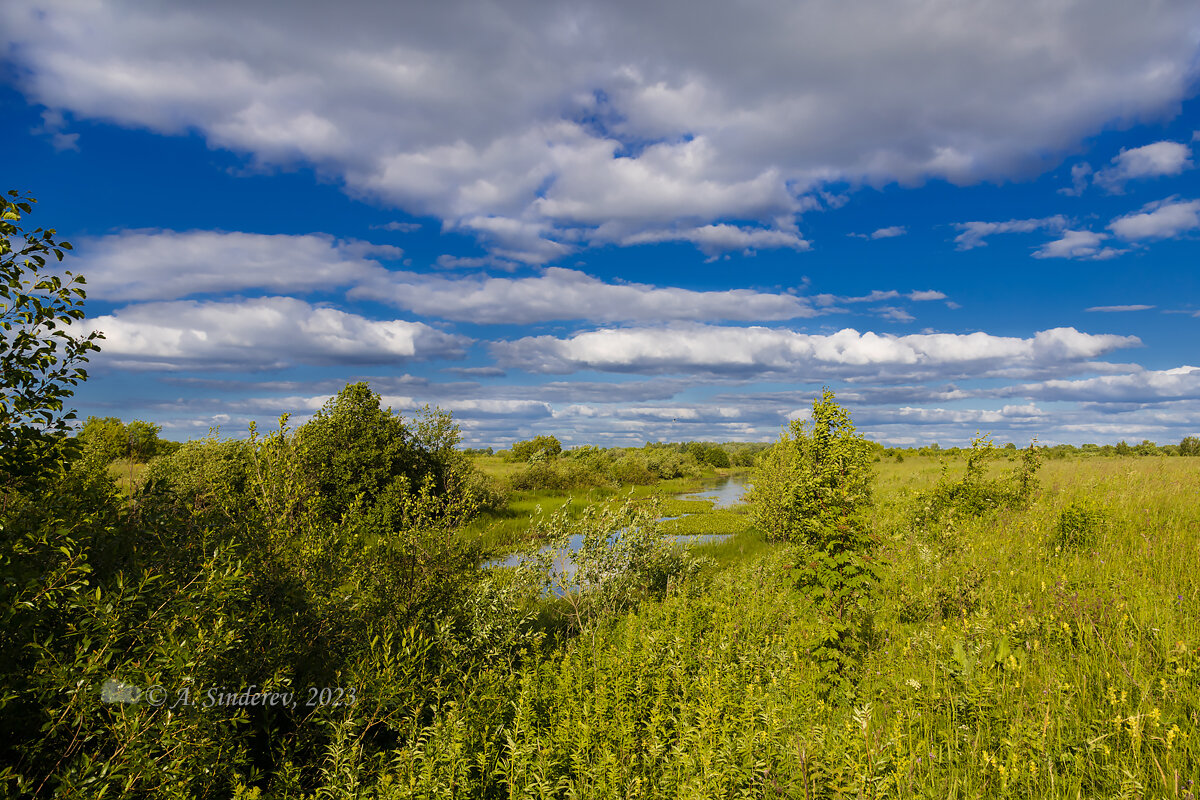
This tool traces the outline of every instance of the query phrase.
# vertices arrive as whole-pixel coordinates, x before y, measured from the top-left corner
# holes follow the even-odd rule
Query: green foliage
[[[682,549],[674,546],[666,539],[660,519],[661,511],[657,501],[638,503],[628,500],[619,505],[589,505],[577,516],[567,505],[536,520],[533,529],[535,540],[550,542],[552,560],[560,565],[571,564],[573,569],[557,569],[552,577],[558,595],[566,599],[570,607],[570,622],[578,631],[634,607],[647,598],[663,596],[671,581],[695,570],[695,566]]]
[[[661,481],[684,477],[696,477],[713,466],[707,462],[697,462],[690,451],[654,445],[641,448],[615,448],[604,450],[593,447],[575,448],[556,457],[548,457],[545,450],[539,450],[530,457],[527,466],[512,473],[509,477],[511,488],[521,490],[546,490],[569,491],[590,488],[651,485]]]
[[[814,403],[810,421],[795,420],[763,458],[753,480],[754,488],[748,498],[756,524],[773,540],[790,541],[823,548],[825,542],[840,540],[839,526],[862,528],[861,512],[870,503],[871,457],[869,443],[856,433],[847,411],[836,403],[832,392],[826,390]]]
[[[576,458],[558,458],[553,460],[542,459],[531,461],[528,466],[510,476],[509,483],[512,488],[518,490],[546,490],[567,491],[612,486],[613,482],[607,463],[598,463]]]
[[[173,451],[177,446],[159,439],[160,426],[137,420],[125,424],[118,418],[89,416],[76,437],[83,449],[108,463],[123,458],[136,463],[143,463],[155,456]]]
[[[88,377],[82,365],[98,347],[101,333],[75,334],[71,327],[83,319],[84,279],[66,270],[61,276],[47,269],[50,257],[61,263],[71,244],[55,240],[55,229],[25,229],[20,222],[32,212],[33,198],[9,190],[7,197],[0,196],[0,332],[0,456],[0,492],[32,488],[61,471],[68,456],[66,433],[75,413],[64,408],[64,401],[73,395],[73,387]]]
[[[1200,456],[1200,437],[1193,436],[1189,436],[1182,439],[1178,447],[1179,456]]]
[[[160,452],[160,442],[158,435],[161,430],[161,426],[139,420],[132,420],[125,428],[128,446],[127,457],[134,462],[145,462]]]
[[[128,444],[124,425],[118,417],[103,417],[89,416],[83,425],[77,437],[83,449],[107,463],[128,455]]]
[[[1061,511],[1049,545],[1056,550],[1072,551],[1093,547],[1097,542],[1099,536],[1105,528],[1108,515],[1105,509],[1088,497],[1070,503]]]
[[[562,445],[556,437],[548,435],[539,435],[530,440],[515,442],[508,452],[511,460],[521,462],[528,462],[536,453],[542,453],[549,458],[553,458],[562,452]]]
[[[1023,451],[1018,465],[999,477],[988,477],[988,463],[1002,454],[988,435],[979,435],[972,440],[972,449],[968,452],[965,473],[959,480],[950,480],[943,466],[943,477],[932,490],[920,494],[915,498],[912,520],[915,527],[922,528],[943,524],[953,527],[963,519],[978,517],[999,508],[1017,508],[1029,504],[1039,485],[1037,476],[1041,466],[1041,452],[1034,441]]]
[[[705,464],[717,468],[727,468],[731,466],[730,458],[725,449],[718,445],[710,443],[690,442],[686,446],[686,451],[698,464]]]
[[[795,421],[763,459],[755,477],[749,500],[756,525],[772,539],[797,543],[796,585],[811,599],[820,615],[821,626],[809,648],[820,670],[822,690],[847,694],[853,687],[852,672],[860,659],[869,618],[869,600],[879,575],[871,555],[875,542],[863,513],[871,500],[873,450],[868,442],[856,433],[848,412],[835,401],[834,393],[826,389],[813,405],[810,421]]]

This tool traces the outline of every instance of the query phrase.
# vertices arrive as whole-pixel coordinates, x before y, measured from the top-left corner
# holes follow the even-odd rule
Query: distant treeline
[[[580,486],[598,485],[609,482],[642,484],[678,477],[692,477],[712,468],[749,468],[755,466],[758,456],[773,446],[774,442],[646,442],[643,447],[618,447],[604,448],[588,445],[565,449],[554,435],[537,435],[530,439],[515,442],[507,449],[461,447],[465,455],[500,457],[503,461],[536,465],[562,458],[592,467],[593,476],[575,476]],[[108,462],[121,459],[145,463],[155,456],[172,454],[183,445],[179,442],[159,438],[162,427],[139,419],[124,423],[120,418],[89,416],[77,434],[79,445]],[[1200,436],[1186,436],[1177,444],[1160,445],[1147,439],[1135,445],[1122,440],[1116,444],[1097,444],[1038,446],[1046,458],[1061,458],[1073,456],[1200,456]],[[936,442],[920,447],[888,447],[876,442],[868,442],[876,457],[935,456],[966,456],[972,450],[968,447],[942,447]],[[552,480],[553,488],[574,488],[572,481]],[[1000,449],[1016,451],[1018,446],[1010,441]],[[555,472],[554,468],[541,468],[533,472]],[[557,472],[571,472],[570,466]]]
[[[1114,445],[1087,443],[1077,446],[1066,444],[1038,447],[1046,458],[1062,458],[1073,456],[1200,456],[1200,436],[1187,436],[1177,444],[1159,445],[1147,439],[1138,444],[1130,444],[1123,440]],[[970,453],[970,448],[951,447],[942,449],[936,442],[922,447],[899,448],[891,447],[882,449],[882,455],[890,457],[913,455],[936,456],[962,456]],[[1011,442],[1004,445],[1002,449],[1017,451],[1017,445]]]

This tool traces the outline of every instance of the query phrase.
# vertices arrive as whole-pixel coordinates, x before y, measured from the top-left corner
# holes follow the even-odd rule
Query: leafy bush
[[[585,489],[612,485],[612,479],[607,468],[591,460],[561,459],[531,461],[525,468],[509,476],[509,484],[514,490],[548,490],[567,491]]]
[[[562,451],[561,443],[556,437],[548,435],[539,435],[530,440],[515,442],[508,452],[508,458],[513,461],[528,462],[537,452],[545,453],[547,457],[553,457],[559,455]]]
[[[67,271],[58,276],[45,268],[50,258],[62,261],[71,244],[54,240],[55,229],[26,229],[19,223],[32,212],[34,199],[9,190],[8,197],[0,196],[0,451],[0,491],[31,490],[61,474],[72,448],[67,435],[69,421],[74,419],[76,413],[63,405],[73,395],[73,387],[88,377],[83,366],[104,334],[73,335],[70,325],[83,318],[84,279]]]
[[[622,456],[613,463],[612,468],[613,477],[618,484],[625,485],[648,485],[654,483],[659,477],[652,469],[643,455],[635,452]]]
[[[573,571],[558,571],[554,578],[559,594],[569,601],[571,622],[576,629],[585,629],[595,622],[636,607],[643,600],[662,597],[672,581],[695,572],[697,565],[682,548],[675,546],[665,537],[658,502],[640,503],[626,501],[619,505],[589,505],[577,516],[566,505],[534,523],[534,539],[551,543],[553,561],[574,564]]]
[[[1016,508],[1028,505],[1038,486],[1037,474],[1041,463],[1040,451],[1033,442],[1023,451],[1020,462],[1006,474],[998,478],[986,478],[987,463],[1000,456],[1002,451],[996,447],[989,436],[975,436],[968,454],[965,473],[958,481],[952,480],[944,473],[934,489],[915,496],[911,520],[917,528],[927,528],[943,522],[953,522],[959,518],[974,518],[1001,507]]]
[[[866,440],[856,434],[848,413],[836,403],[833,393],[827,390],[814,402],[811,422],[795,420],[763,458],[753,480],[754,486],[748,497],[756,524],[770,539],[820,545],[830,537],[829,531],[841,525],[863,527],[861,511],[870,503],[872,475],[870,449]]]

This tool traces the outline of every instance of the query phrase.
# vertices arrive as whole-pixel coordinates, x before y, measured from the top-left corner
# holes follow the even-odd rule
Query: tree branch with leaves
[[[65,458],[64,446],[74,411],[65,409],[64,402],[73,395],[73,387],[88,377],[83,365],[91,352],[99,350],[97,340],[104,336],[98,332],[81,333],[75,324],[84,318],[83,303],[86,297],[83,277],[64,270],[60,275],[55,269],[72,248],[69,242],[56,240],[56,230],[22,226],[22,220],[32,212],[35,199],[11,189],[0,201],[0,490],[29,490],[62,465]]]

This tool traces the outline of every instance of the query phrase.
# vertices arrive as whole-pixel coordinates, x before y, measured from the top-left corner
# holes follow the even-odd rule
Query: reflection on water
[[[745,496],[751,486],[743,477],[731,477],[725,479],[714,487],[697,492],[677,496],[683,500],[712,500],[714,509],[726,508],[743,503]]]
[[[742,503],[750,485],[742,477],[725,479],[713,487],[693,493],[677,495],[678,500],[712,500],[714,509],[726,508]],[[687,547],[724,541],[731,534],[688,534],[664,536],[667,540]],[[569,554],[563,553],[555,558],[552,568],[552,577],[564,576],[569,579],[573,579],[577,566]],[[484,567],[517,567],[529,556],[518,551],[501,560],[489,562]],[[578,552],[582,545],[583,534],[571,536],[568,542],[569,553]],[[677,516],[663,517],[660,521],[665,522],[682,518]],[[548,545],[539,549],[539,553],[549,552],[552,548]],[[613,533],[610,542],[622,533],[623,529]]]

